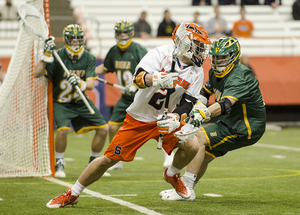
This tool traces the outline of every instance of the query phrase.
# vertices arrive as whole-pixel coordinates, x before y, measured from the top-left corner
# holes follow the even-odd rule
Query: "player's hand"
[[[126,94],[124,95],[132,96],[136,93],[137,89],[133,84],[130,84],[125,87],[126,88],[124,93]]]
[[[153,75],[152,82],[153,86],[158,89],[161,88],[165,88],[170,89],[175,87],[178,81],[178,72],[171,72],[169,73],[165,72],[161,72],[155,71]]]
[[[157,118],[158,121],[157,122],[158,132],[161,134],[168,134],[172,132],[181,126],[179,120],[178,115],[172,113],[168,113],[166,119],[163,119],[163,115],[159,115]]]
[[[201,114],[199,110],[192,110],[190,113],[189,117],[186,118],[186,122],[193,125],[195,127],[200,127],[204,120],[204,119]]]
[[[194,107],[185,121],[195,126],[196,127],[200,127],[203,122],[208,122],[210,119],[211,114],[206,106],[200,102],[197,102]]]
[[[70,74],[67,76],[67,80],[73,87],[78,86],[82,92],[83,91],[86,89],[86,82],[80,79],[80,77],[79,77],[75,74]]]
[[[55,43],[54,42],[55,38],[52,36],[51,36],[45,40],[44,43],[44,50],[41,60],[43,60],[43,61],[48,63],[52,63],[54,60],[52,53],[53,51],[56,47]]]

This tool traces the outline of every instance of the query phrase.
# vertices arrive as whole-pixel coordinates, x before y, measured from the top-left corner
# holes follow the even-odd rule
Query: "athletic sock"
[[[185,174],[185,176],[194,182],[195,182],[195,181],[197,177],[197,175],[186,171]]]
[[[180,173],[180,169],[177,168],[172,165],[167,169],[166,173],[168,177],[169,176],[173,176],[178,173]]]
[[[89,163],[90,163],[96,158],[100,156],[100,152],[95,152],[91,151]]]
[[[55,155],[56,159],[63,159],[64,157],[64,152],[60,153],[59,152],[55,152]]]
[[[71,189],[72,191],[72,195],[79,196],[81,194],[85,187],[81,184],[80,184],[78,180],[76,182]]]

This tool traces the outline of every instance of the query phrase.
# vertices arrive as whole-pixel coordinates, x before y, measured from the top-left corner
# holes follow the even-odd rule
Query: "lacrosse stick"
[[[177,57],[181,54],[187,53],[187,52],[190,48],[190,41],[188,37],[187,36],[186,28],[184,23],[182,23],[179,27],[175,35],[175,47],[173,52],[172,53],[172,64],[170,72],[175,72],[175,66]],[[164,108],[163,116],[162,118],[163,120],[167,118],[168,108],[169,104],[169,100],[171,92],[171,88],[167,90],[166,100]],[[157,149],[161,150],[162,149],[163,135],[164,134],[160,134],[157,146]]]
[[[126,88],[120,85],[112,83],[109,82],[104,79],[97,77],[97,80],[106,84],[117,88],[125,91]]]
[[[26,3],[21,5],[18,8],[18,12],[20,17],[23,22],[22,26],[23,26],[25,30],[44,40],[48,38],[48,27],[43,16],[38,10],[38,9],[31,5]],[[78,86],[74,86],[82,99],[92,115],[95,113],[80,89]],[[55,57],[58,61],[64,70],[67,75],[69,75],[70,74],[68,70],[55,50],[53,50],[53,53]]]

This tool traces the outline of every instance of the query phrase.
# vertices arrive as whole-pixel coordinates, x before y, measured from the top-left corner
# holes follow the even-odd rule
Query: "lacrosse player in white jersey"
[[[172,38],[176,45],[167,45],[158,47],[148,52],[141,60],[136,68],[133,79],[134,83],[139,89],[135,96],[133,103],[127,108],[127,114],[122,127],[120,128],[104,154],[90,163],[78,179],[74,186],[68,189],[67,192],[51,200],[47,203],[47,207],[52,208],[56,208],[63,207],[69,204],[77,204],[79,196],[83,189],[99,179],[105,171],[119,161],[132,161],[134,158],[138,149],[150,139],[159,140],[160,134],[163,134],[162,148],[169,154],[176,148],[177,148],[172,165],[165,169],[163,176],[166,181],[171,184],[179,195],[184,198],[190,198],[191,192],[184,181],[181,180],[180,174],[180,170],[186,166],[194,157],[198,153],[199,146],[195,138],[184,141],[179,141],[179,138],[174,135],[174,132],[179,131],[185,124],[184,120],[190,112],[200,96],[204,76],[202,66],[207,56],[210,49],[211,43],[206,31],[203,27],[193,23],[183,23],[178,25],[174,30]],[[168,112],[166,117],[161,117],[164,111],[166,96],[169,88],[171,92],[169,100]],[[175,72],[170,72],[172,63],[172,59],[175,59]],[[173,54],[177,57],[172,58]]]

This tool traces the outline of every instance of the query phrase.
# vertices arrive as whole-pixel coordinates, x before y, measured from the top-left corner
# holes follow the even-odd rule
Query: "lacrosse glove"
[[[78,86],[82,92],[83,91],[86,89],[86,82],[81,79],[75,74],[70,74],[67,76],[67,80],[73,87]]]
[[[152,82],[153,86],[157,89],[161,88],[165,88],[170,89],[175,87],[178,81],[178,72],[169,72],[171,73],[161,72],[155,71],[153,75]]]
[[[168,134],[174,131],[178,128],[180,127],[180,122],[178,116],[178,115],[172,113],[168,113],[166,119],[163,119],[163,115],[162,114],[157,117],[157,122],[158,132],[163,135]]]
[[[42,54],[41,60],[47,63],[52,63],[54,60],[52,53],[53,51],[56,47],[55,43],[54,42],[55,38],[52,36],[51,36],[45,40],[44,43],[44,47],[43,56]]]

